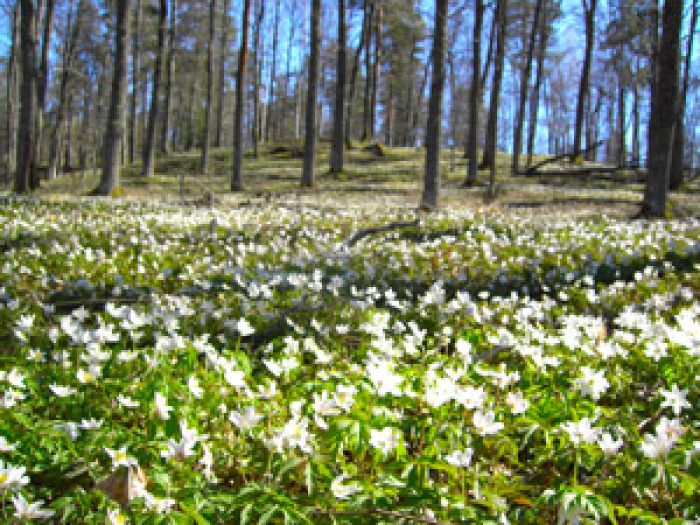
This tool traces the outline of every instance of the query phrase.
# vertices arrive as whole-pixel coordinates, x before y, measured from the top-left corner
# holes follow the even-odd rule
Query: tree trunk
[[[66,143],[64,153],[64,170],[70,170],[73,164],[73,159],[72,155],[73,149],[73,115],[71,111],[72,95],[69,95],[67,105],[68,103],[68,119],[66,128]]]
[[[529,114],[528,131],[527,160],[528,167],[532,165],[532,160],[534,152],[534,144],[536,136],[540,96],[543,78],[544,78],[544,61],[546,54],[549,34],[548,27],[548,0],[546,0],[542,9],[542,23],[540,29],[540,34],[537,55],[537,68],[534,87],[531,94]]]
[[[274,141],[275,135],[276,115],[274,110],[277,97],[277,90],[276,75],[279,34],[280,0],[276,0],[275,5],[273,24],[272,51],[272,57],[269,80],[268,102],[267,107],[268,118],[266,119],[265,134],[265,142],[269,142],[272,138]]]
[[[319,70],[320,48],[320,30],[321,4],[320,0],[312,0],[311,21],[310,50],[308,77],[307,99],[305,125],[305,138],[303,168],[301,186],[308,188],[314,186],[314,169],[316,142],[316,129]]]
[[[576,159],[580,158],[583,123],[585,116],[584,111],[586,98],[589,96],[589,82],[593,48],[595,41],[595,17],[597,0],[582,0],[585,14],[585,24],[586,40],[584,58],[578,94],[572,158]]]
[[[58,158],[61,140],[61,133],[68,103],[69,95],[69,85],[71,78],[71,72],[73,68],[74,56],[80,31],[81,17],[84,0],[78,0],[75,17],[75,21],[71,23],[72,9],[72,5],[69,6],[69,16],[68,25],[70,33],[70,38],[63,52],[63,62],[59,92],[59,97],[54,126],[50,137],[49,157],[47,175],[48,180],[54,179],[57,175]]]
[[[187,106],[187,124],[186,128],[187,132],[184,143],[185,150],[189,151],[195,147],[195,111],[197,95],[198,80],[198,76],[194,75],[191,75],[191,82],[189,88],[189,94]],[[195,47],[195,55],[199,55],[199,51],[198,47]]]
[[[55,4],[54,0],[47,0],[44,17],[44,22],[41,49],[41,61],[39,67],[37,87],[36,153],[37,163],[41,155],[44,143],[43,136],[43,131],[44,117],[48,87],[49,75],[49,56],[53,31],[55,8]],[[35,177],[31,183],[33,188],[39,188],[39,171],[34,172]]]
[[[292,70],[291,63],[295,32],[294,27],[290,25],[287,42],[285,74],[285,89],[284,91],[285,99],[289,99],[290,95],[290,87],[292,84]],[[290,127],[294,138],[295,139],[299,138],[296,132],[296,88],[291,92],[292,100],[292,105],[294,109],[294,116]],[[292,1],[290,19],[294,20],[296,16],[296,11],[297,3]],[[285,105],[285,113],[293,108],[287,108],[287,102]]]
[[[425,89],[427,85],[428,78],[430,67],[430,61],[426,61],[423,72],[422,80],[418,90],[416,104],[414,110],[412,122],[412,141],[414,145],[417,144],[418,137],[417,132],[419,125],[420,118],[423,112],[423,100]]]
[[[496,18],[497,22],[496,51],[489,109],[485,144],[482,159],[481,168],[491,168],[490,187],[492,187],[495,165],[498,124],[498,117],[505,52],[505,37],[507,0],[497,0],[496,11]]]
[[[20,118],[15,179],[15,192],[22,193],[29,191],[35,168],[35,124],[37,104],[36,29],[37,10],[34,0],[20,0],[21,18],[21,42],[20,47],[21,63]]]
[[[367,28],[367,11],[366,7],[363,11],[363,23],[356,50],[354,56],[353,65],[350,78],[349,86],[350,90],[348,96],[347,112],[345,119],[345,139],[348,144],[352,137],[353,111],[354,106],[357,80],[357,76],[359,71],[360,57],[365,44]],[[367,4],[367,0],[365,0],[365,7]]]
[[[153,175],[154,167],[154,146],[156,126],[158,116],[159,108],[162,62],[163,61],[168,4],[166,0],[160,0],[157,50],[156,54],[153,74],[151,96],[145,144],[144,149],[143,156],[142,177],[149,177]]]
[[[121,0],[117,5],[116,29],[115,38],[115,54],[111,96],[106,131],[104,137],[101,180],[95,191],[96,194],[106,196],[111,194],[119,184],[119,158],[120,144],[124,127],[124,118],[127,90],[127,70],[129,49],[130,15],[131,0]]]
[[[683,0],[665,2],[663,9],[662,34],[659,52],[657,84],[651,104],[650,129],[656,130],[650,143],[648,174],[641,214],[648,217],[665,217],[672,152],[679,99],[679,54],[683,7]]]
[[[515,130],[513,142],[512,173],[517,175],[519,171],[520,156],[522,148],[522,139],[527,98],[530,85],[530,78],[531,74],[533,57],[540,19],[540,15],[542,8],[543,0],[537,0],[535,7],[532,24],[525,65],[521,80]]]
[[[485,8],[483,0],[475,0],[472,57],[472,76],[469,103],[469,113],[468,148],[468,172],[464,184],[466,186],[472,186],[476,184],[478,176],[478,157],[479,115],[479,102],[481,98],[481,85],[480,81],[481,63],[481,43],[484,12]]]
[[[201,173],[205,175],[208,173],[209,165],[209,150],[212,106],[214,85],[214,70],[213,47],[215,35],[216,6],[217,0],[210,0],[209,21],[209,35],[207,45],[207,91],[205,107],[204,130],[202,142],[202,152],[200,166]]]
[[[487,79],[490,73],[490,69],[494,59],[494,51],[496,39],[498,31],[498,18],[497,14],[494,14],[491,25],[491,29],[489,37],[489,43],[486,55],[486,61],[482,70],[480,79],[482,92],[484,91]]]
[[[625,134],[626,130],[625,113],[626,108],[625,101],[625,91],[623,81],[624,80],[618,77],[618,92],[617,109],[618,113],[617,117],[618,135],[617,166],[625,166],[627,154],[626,153],[626,143]]]
[[[339,173],[343,171],[344,155],[344,128],[345,106],[346,66],[346,43],[345,0],[338,0],[338,41],[336,75],[335,100],[333,130],[333,134],[330,169],[331,173]]]
[[[445,78],[445,55],[448,8],[448,0],[435,0],[435,24],[433,34],[433,44],[431,56],[432,66],[432,72],[428,110],[428,118],[426,126],[426,155],[425,160],[424,183],[421,206],[430,209],[436,208],[439,202],[440,182],[440,162],[442,107]]]
[[[84,180],[86,173],[88,161],[87,157],[87,153],[91,148],[91,144],[90,107],[92,90],[89,88],[83,91],[83,99],[81,125],[80,154],[80,167],[82,180]]]
[[[690,69],[692,61],[694,39],[698,13],[697,0],[693,0],[691,15],[690,25],[685,58],[683,78],[679,103],[673,147],[672,160],[670,176],[670,190],[678,190],[684,182],[685,154],[685,111],[690,79]]]
[[[376,15],[375,26],[375,42],[373,63],[373,67],[370,105],[371,103],[370,120],[370,138],[374,138],[376,134],[376,129],[379,93],[379,81],[381,64],[382,42],[383,7],[380,0],[373,0],[376,4],[375,11]]]
[[[20,26],[20,5],[18,2],[13,9],[12,20],[10,56],[9,57],[7,69],[7,91],[6,95],[7,99],[6,130],[7,135],[6,168],[5,182],[8,187],[15,171],[16,149],[16,134],[15,109],[17,93],[17,74],[16,76],[18,45]]]
[[[384,141],[386,145],[393,146],[394,128],[394,100],[395,102],[394,85],[395,83],[392,72],[387,76],[387,80],[385,83],[387,90],[385,106],[385,117],[384,121],[385,131],[385,137]]]
[[[256,160],[259,156],[258,146],[260,139],[260,93],[261,53],[261,28],[265,12],[265,0],[258,0],[259,2],[254,31],[253,42],[253,62],[252,66],[253,82],[253,119],[251,129],[252,133],[251,136],[253,148],[253,155]]]
[[[132,51],[131,76],[132,88],[130,100],[129,133],[128,154],[129,162],[134,163],[136,156],[137,118],[137,107],[138,95],[140,92],[140,74],[141,76],[140,52],[141,0],[135,0],[134,9],[134,25],[132,39]]]
[[[363,103],[363,116],[362,141],[369,140],[370,136],[371,116],[371,88],[372,82],[371,53],[371,46],[373,33],[373,29],[375,6],[374,0],[365,0],[366,31],[365,36],[365,79]]]
[[[224,0],[221,21],[219,55],[219,72],[218,90],[216,120],[216,129],[214,143],[215,147],[220,148],[223,143],[223,119],[225,104],[226,61],[228,49],[228,30],[227,19],[229,8],[229,0]]]
[[[162,154],[167,154],[170,150],[171,139],[170,134],[171,109],[172,87],[172,82],[174,74],[174,58],[176,42],[176,33],[175,28],[176,24],[177,0],[171,0],[171,3],[169,16],[168,47],[166,63],[166,74],[165,89],[164,106],[162,114],[162,124],[161,131],[160,150]]]
[[[632,117],[633,121],[632,123],[633,127],[632,144],[632,160],[635,167],[641,166],[640,151],[640,122],[639,99],[639,87],[636,78],[633,84],[633,100]],[[635,71],[639,71],[638,67]]]
[[[242,191],[242,173],[243,145],[242,139],[243,129],[243,116],[245,100],[246,86],[246,65],[248,53],[248,35],[250,8],[251,0],[244,0],[244,8],[243,13],[241,42],[238,57],[238,62],[236,82],[236,103],[234,121],[233,168],[233,173],[231,185],[231,191]]]

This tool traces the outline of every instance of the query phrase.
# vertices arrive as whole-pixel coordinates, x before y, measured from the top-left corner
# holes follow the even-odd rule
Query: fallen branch
[[[550,158],[540,162],[530,167],[522,173],[526,176],[531,176],[537,174],[539,169],[545,166],[568,158],[572,161],[573,153],[564,153]],[[585,148],[580,154],[584,154],[589,152],[599,147],[604,144],[604,141],[599,141]]]
[[[249,344],[252,349],[257,349],[282,336],[291,328],[288,321],[292,314],[299,313],[310,313],[317,312],[321,306],[314,304],[303,303],[283,309],[265,328],[259,330],[248,336],[241,338],[242,342]]]
[[[352,247],[361,240],[368,236],[398,229],[412,227],[420,226],[420,219],[416,219],[412,221],[398,221],[383,226],[364,229],[357,232],[346,242],[346,247]]]
[[[512,350],[512,346],[502,345],[496,345],[478,354],[474,359],[474,363],[488,361],[496,357],[502,353],[508,352]]]
[[[574,169],[559,171],[541,172],[538,174],[541,178],[554,177],[570,177],[583,176],[595,174],[605,175],[608,174],[614,174],[621,171],[629,170],[631,168],[624,166],[593,166],[589,167],[585,167]]]
[[[56,309],[56,313],[64,313],[81,307],[85,307],[90,310],[95,309],[103,309],[107,303],[126,304],[132,304],[146,302],[151,297],[145,294],[140,296],[122,297],[96,298],[90,298],[70,300],[49,301],[48,303]]]

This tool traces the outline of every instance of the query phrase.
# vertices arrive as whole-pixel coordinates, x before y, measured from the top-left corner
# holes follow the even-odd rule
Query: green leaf
[[[314,475],[312,461],[308,461],[305,467],[305,479],[307,487],[307,492],[309,496],[312,496],[314,487]]]
[[[278,510],[279,506],[277,505],[273,505],[270,509],[265,512],[260,518],[258,522],[258,525],[265,525],[269,522],[276,511]]]
[[[248,503],[243,509],[241,512],[240,517],[240,525],[245,525],[249,523],[250,518],[253,507],[253,503]]]
[[[188,517],[192,518],[197,525],[209,525],[209,521],[205,519],[202,515],[193,508],[188,505],[184,503],[180,503],[180,506],[183,511]]]

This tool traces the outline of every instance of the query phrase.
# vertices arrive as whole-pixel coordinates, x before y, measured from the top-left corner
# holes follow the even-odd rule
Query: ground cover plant
[[[691,218],[661,222],[627,221],[604,215],[573,218],[534,210],[444,211],[416,219],[412,211],[341,207],[332,210],[265,205],[212,209],[74,199],[58,201],[8,200],[0,206],[0,519],[12,523],[36,518],[66,523],[689,523],[700,518],[700,431],[698,427],[700,364],[700,221]],[[399,222],[403,226],[358,237],[361,230]]]

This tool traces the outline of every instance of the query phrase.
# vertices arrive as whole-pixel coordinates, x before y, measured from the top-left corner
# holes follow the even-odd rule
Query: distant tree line
[[[151,177],[156,154],[200,149],[200,173],[209,172],[211,148],[234,148],[231,190],[244,190],[243,149],[257,156],[261,143],[304,142],[304,160],[300,183],[313,187],[316,143],[323,139],[331,141],[330,172],[342,172],[345,149],[354,141],[377,141],[392,146],[426,146],[423,205],[430,208],[439,204],[441,146],[460,147],[468,159],[464,186],[478,184],[479,169],[489,169],[489,191],[495,190],[495,156],[499,149],[511,152],[514,174],[531,165],[536,152],[649,169],[642,214],[663,216],[668,191],[682,186],[687,168],[694,168],[700,112],[697,96],[698,77],[692,73],[693,44],[698,14],[697,0],[581,0],[578,11],[563,13],[561,0],[437,0],[429,5],[416,0],[5,0],[1,5],[10,44],[1,66],[5,83],[1,139],[5,178],[21,194],[66,171],[96,169],[102,176],[94,194],[109,195],[118,187],[120,167],[140,160],[142,176]],[[581,49],[568,42],[573,33]]]

